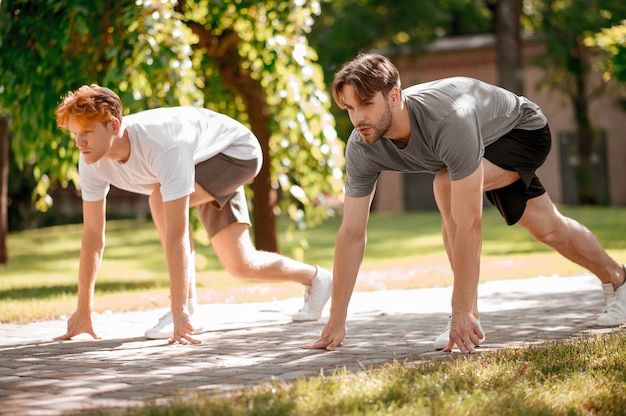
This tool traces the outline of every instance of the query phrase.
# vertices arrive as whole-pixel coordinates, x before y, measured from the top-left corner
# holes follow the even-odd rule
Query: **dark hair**
[[[116,118],[121,121],[123,112],[121,100],[112,90],[94,84],[89,85],[85,85],[63,97],[62,101],[58,106],[56,110],[56,115],[57,125],[62,128],[66,128],[69,125],[70,117],[75,117],[81,123],[87,123],[93,121],[107,122],[113,118]]]
[[[340,71],[335,74],[332,87],[332,94],[335,101],[340,108],[344,108],[340,99],[342,90],[346,84],[350,84],[355,88],[358,98],[361,102],[370,100],[376,93],[381,92],[385,98],[394,87],[400,88],[400,78],[397,68],[393,65],[389,59],[381,55],[372,53],[361,53],[351,61],[345,64]]]

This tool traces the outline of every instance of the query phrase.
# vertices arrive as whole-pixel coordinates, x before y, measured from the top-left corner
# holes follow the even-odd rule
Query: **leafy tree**
[[[204,84],[205,100],[218,110],[248,122],[261,144],[265,162],[260,173],[252,185],[256,244],[258,248],[273,251],[278,249],[275,236],[276,229],[274,212],[277,208],[270,199],[273,194],[282,195],[280,207],[302,226],[306,223],[314,223],[327,216],[326,207],[321,202],[325,197],[339,193],[338,180],[341,176],[342,148],[336,138],[333,119],[329,111],[331,103],[325,88],[322,70],[315,62],[318,54],[308,45],[307,36],[319,5],[316,1],[304,1],[224,2],[201,0],[180,2],[175,6],[185,23],[197,37],[194,47],[199,73]]]
[[[40,0],[3,0],[0,4],[0,103],[11,115],[14,133],[13,148],[17,162],[21,167],[29,163],[35,165],[34,174],[38,184],[35,190],[37,208],[44,212],[51,202],[47,194],[49,187],[57,184],[65,186],[71,181],[78,183],[77,170],[78,152],[69,135],[56,129],[54,110],[63,94],[84,84],[94,82],[118,90],[128,112],[144,107],[189,101],[185,73],[170,70],[174,66],[185,61],[184,44],[177,39],[174,23],[165,28],[159,20],[158,5],[148,8],[132,0],[118,0],[91,2],[76,0],[62,0],[51,2]]]
[[[607,81],[612,78],[622,82],[626,82],[626,19],[623,24],[613,26],[610,28],[603,28],[600,32],[586,38],[585,43],[586,46],[599,48],[607,53],[607,58],[604,62],[604,69],[603,78]]]
[[[171,71],[173,66],[185,60],[183,44],[176,34],[176,22],[160,21],[159,9],[162,5],[156,1],[151,7],[145,7],[139,2],[128,0],[114,0],[91,2],[76,0],[61,0],[53,2],[42,0],[1,0],[0,8],[0,108],[4,108],[11,118],[13,130],[12,152],[19,169],[31,168],[37,184],[33,192],[36,207],[41,211],[46,211],[52,202],[48,192],[51,186],[66,186],[71,182],[78,183],[77,166],[78,152],[69,135],[56,129],[54,111],[61,95],[83,84],[95,82],[118,90],[128,111],[152,104],[181,102],[187,94],[183,71]],[[7,169],[5,159],[0,170]]]
[[[54,111],[61,95],[83,84],[95,82],[118,91],[128,112],[159,106],[186,104],[206,105],[248,122],[261,141],[267,156],[264,174],[258,176],[265,186],[255,185],[255,210],[265,208],[266,217],[254,220],[258,225],[275,220],[267,184],[277,184],[289,196],[283,206],[292,216],[311,222],[326,214],[321,207],[308,203],[337,190],[338,183],[330,178],[341,170],[333,155],[338,152],[332,119],[327,112],[330,102],[323,89],[321,70],[313,63],[315,56],[304,39],[317,3],[279,1],[257,2],[248,8],[239,1],[232,5],[216,1],[181,2],[174,11],[174,3],[166,0],[57,0],[0,0],[0,107],[5,107],[13,119],[14,137],[12,147],[20,165],[33,164],[38,185],[35,191],[37,208],[44,210],[49,206],[48,187],[78,181],[76,168],[78,153],[70,137],[55,128]],[[241,75],[253,81],[242,88],[253,87],[257,96],[242,95],[240,90],[227,94],[230,81],[236,85]],[[256,237],[262,248],[276,248],[275,231],[268,237],[257,229]],[[203,43],[209,33],[217,43],[214,49]],[[205,33],[192,34],[189,28],[201,24]],[[220,62],[220,48],[226,51]],[[232,48],[232,38],[239,39]]]
[[[626,16],[626,3],[622,0],[526,0],[524,6],[526,27],[544,41],[547,47],[547,52],[538,62],[545,70],[547,74],[540,86],[559,91],[569,98],[572,104],[578,140],[578,154],[577,181],[579,192],[579,202],[583,204],[598,204],[598,197],[591,183],[591,159],[594,137],[594,132],[588,111],[590,103],[604,91],[606,84],[599,80],[600,87],[593,89],[589,81],[592,67],[591,56],[583,40],[590,35],[619,22]]]

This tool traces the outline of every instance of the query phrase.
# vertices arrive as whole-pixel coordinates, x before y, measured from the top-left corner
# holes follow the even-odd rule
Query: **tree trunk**
[[[8,228],[8,182],[9,160],[9,154],[11,135],[9,120],[7,117],[0,117],[0,264],[7,264],[9,259],[7,242]]]
[[[578,76],[576,79],[576,93],[572,98],[576,128],[578,139],[578,148],[576,174],[578,189],[578,199],[580,204],[587,205],[594,205],[598,203],[598,196],[591,182],[591,161],[593,150],[593,128],[588,113],[588,107],[589,105],[586,94],[587,89],[585,76]]]
[[[498,82],[500,86],[519,95],[523,95],[523,75],[522,46],[520,26],[521,8],[521,1],[517,0],[496,0],[495,5],[496,55],[497,53],[498,77]]]
[[[252,131],[260,142],[264,159],[262,168],[252,184],[254,208],[253,212],[254,236],[256,248],[260,250],[278,252],[278,248],[276,228],[276,220],[273,210],[274,199],[271,184],[269,150],[269,141],[271,133],[269,127],[270,123],[269,112],[264,89],[259,81],[253,79],[250,74],[241,70],[240,58],[238,49],[239,37],[236,32],[230,30],[224,31],[221,36],[216,37],[203,26],[194,22],[186,21],[187,26],[199,37],[199,45],[218,66],[225,86],[244,101],[247,111]]]

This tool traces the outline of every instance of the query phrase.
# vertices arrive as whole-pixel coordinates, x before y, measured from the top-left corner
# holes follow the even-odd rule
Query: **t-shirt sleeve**
[[[153,169],[160,185],[160,191],[164,202],[174,200],[191,194],[194,190],[195,175],[194,160],[193,143],[184,143],[180,142],[176,145],[159,154],[153,161]]]
[[[94,167],[86,163],[81,154],[79,161],[79,186],[81,194],[81,198],[85,201],[90,201],[90,202],[103,200],[108,194],[110,187],[110,183],[96,173]]]
[[[345,194],[350,197],[357,198],[369,195],[374,191],[380,171],[373,166],[372,161],[368,159],[364,148],[356,143],[350,138],[346,147],[345,158],[346,179],[345,188]]]
[[[437,133],[436,148],[436,152],[449,171],[451,180],[459,180],[468,176],[476,170],[481,163],[484,152],[484,147],[478,119],[475,110],[468,108],[459,108],[443,120]]]

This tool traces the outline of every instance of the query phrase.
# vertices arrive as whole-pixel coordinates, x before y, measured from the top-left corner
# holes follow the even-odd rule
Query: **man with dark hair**
[[[304,307],[292,317],[294,321],[318,320],[330,295],[331,273],[319,267],[305,264],[274,253],[256,250],[249,236],[250,220],[243,186],[258,174],[263,160],[260,145],[251,131],[230,117],[203,108],[179,107],[153,109],[122,117],[122,104],[118,96],[108,88],[92,84],[67,94],[56,110],[58,127],[70,129],[80,153],[79,167],[84,223],[79,269],[77,311],[69,318],[67,332],[56,339],[68,339],[85,332],[97,339],[91,317],[94,299],[94,287],[104,248],[105,202],[110,185],[132,192],[149,195],[150,210],[160,238],[167,262],[170,280],[171,310],[160,319],[155,327],[146,331],[146,337],[152,339],[167,338],[170,342],[191,343],[200,342],[191,336],[202,329],[192,325],[191,319],[196,307],[193,240],[189,230],[189,207],[197,206],[201,220],[208,233],[213,247],[226,270],[235,277],[247,280],[265,282],[297,281],[306,287]]]
[[[421,84],[402,90],[397,69],[387,58],[376,54],[361,54],[342,68],[335,76],[332,88],[333,98],[339,107],[346,110],[354,127],[346,148],[346,192],[343,220],[336,239],[331,315],[318,341],[305,347],[332,350],[342,345],[346,332],[347,309],[365,249],[367,222],[378,176],[382,171],[429,172],[434,174],[433,191],[442,220],[443,241],[454,276],[452,311],[448,327],[435,341],[435,348],[450,352],[455,345],[464,353],[472,353],[485,338],[479,319],[477,296],[482,235],[483,192],[510,225],[517,224],[529,231],[536,239],[553,248],[568,259],[590,270],[602,283],[607,308],[597,319],[598,326],[616,326],[626,322],[626,268],[610,258],[593,234],[581,224],[562,215],[554,205],[535,173],[544,162],[550,150],[551,137],[546,118],[536,104],[501,88],[471,78],[455,77]]]

